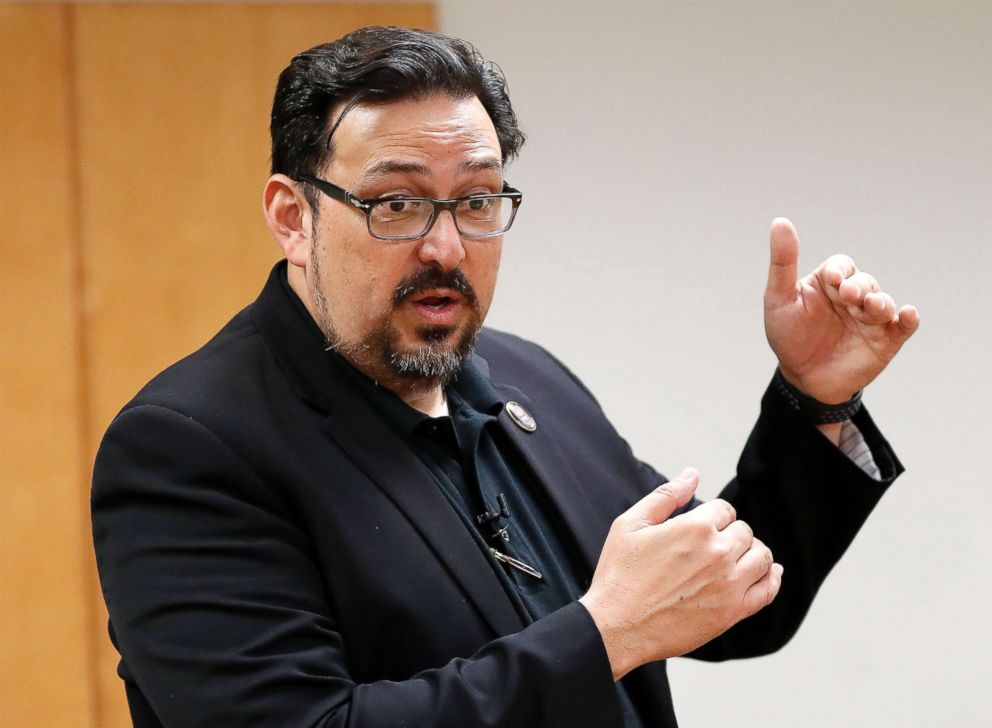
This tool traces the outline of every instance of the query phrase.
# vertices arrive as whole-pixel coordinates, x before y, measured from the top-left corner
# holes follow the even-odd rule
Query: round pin
[[[527,409],[517,402],[513,401],[508,401],[505,406],[507,412],[516,425],[528,432],[534,432],[537,428],[537,424],[534,418]]]

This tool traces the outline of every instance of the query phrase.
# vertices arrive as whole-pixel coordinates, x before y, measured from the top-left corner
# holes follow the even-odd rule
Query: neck
[[[438,417],[446,414],[445,406],[446,400],[443,389],[439,386],[434,388],[426,394],[418,393],[409,393],[405,396],[400,392],[395,392],[407,405],[431,417]]]

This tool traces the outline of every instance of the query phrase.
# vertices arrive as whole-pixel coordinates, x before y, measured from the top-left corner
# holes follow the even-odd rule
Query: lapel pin
[[[507,412],[516,425],[527,432],[533,432],[538,428],[535,419],[527,409],[517,402],[513,401],[508,401],[505,406]]]

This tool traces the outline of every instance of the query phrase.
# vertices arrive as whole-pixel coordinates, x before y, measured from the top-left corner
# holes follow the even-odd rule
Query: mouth
[[[433,289],[419,292],[408,299],[415,313],[426,323],[434,325],[449,325],[453,323],[461,308],[464,300],[462,295],[450,289]]]

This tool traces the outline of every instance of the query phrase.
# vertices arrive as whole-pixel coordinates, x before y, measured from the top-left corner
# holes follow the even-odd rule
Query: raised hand
[[[615,680],[644,663],[683,654],[709,641],[743,619],[763,608],[775,598],[781,585],[782,567],[774,563],[770,550],[753,535],[749,525],[736,519],[736,512],[728,502],[719,499],[702,504],[691,511],[671,518],[673,511],[690,501],[698,483],[698,474],[688,467],[681,475],[643,498],[615,519],[601,553],[590,588],[579,601],[588,609],[603,637]]]
[[[798,279],[799,240],[794,226],[786,218],[776,218],[771,225],[771,260],[764,302],[766,336],[778,360],[783,374],[793,385],[815,399],[831,404],[845,401],[876,378],[919,326],[919,316],[914,306],[905,305],[898,309],[891,295],[882,291],[874,277],[859,269],[847,255],[833,255],[803,279]]]

